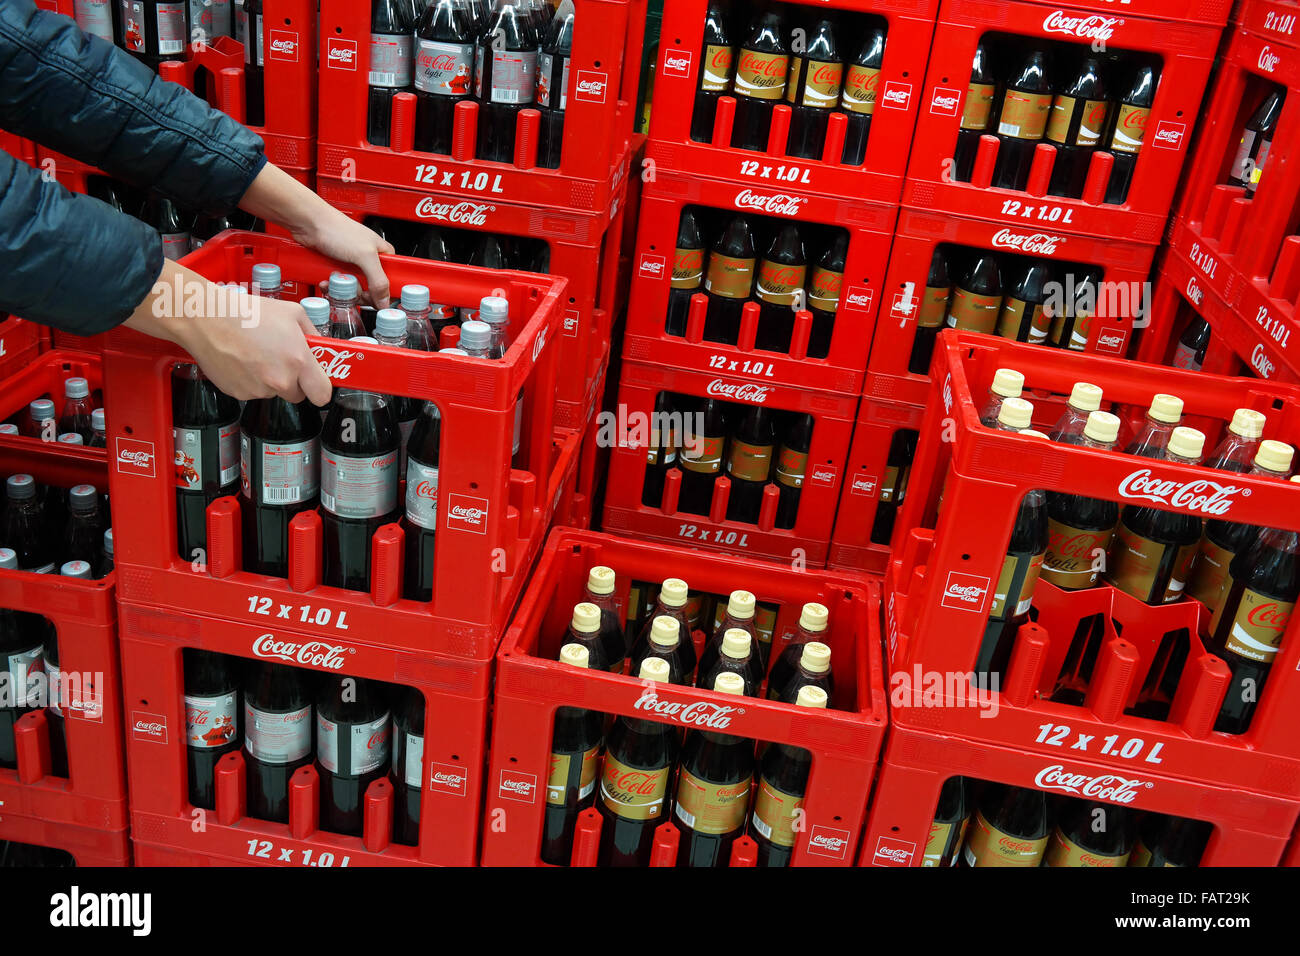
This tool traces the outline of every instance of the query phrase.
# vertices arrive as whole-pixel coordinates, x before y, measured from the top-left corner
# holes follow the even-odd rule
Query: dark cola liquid
[[[31,675],[42,670],[43,638],[44,622],[37,616],[0,608],[0,677],[13,692],[0,702],[0,767],[15,769],[17,765],[14,725],[25,713],[40,708],[29,706],[19,695],[17,690],[32,687]]]
[[[241,505],[245,570],[280,577],[288,576],[289,525],[294,516],[317,506],[320,480],[320,441],[321,421],[319,411],[308,399],[294,405],[280,398],[250,400],[245,406],[240,425]]]
[[[732,843],[743,834],[754,772],[754,746],[751,740],[709,731],[691,731],[684,745],[675,803],[675,823],[681,831],[677,865],[692,867],[724,867],[728,865]]]
[[[237,38],[244,46],[246,110],[246,124],[250,126],[265,126],[265,90],[264,73],[265,47],[263,7],[262,0],[242,0],[242,4],[236,14]]]
[[[236,494],[239,486],[239,405],[236,400],[222,393],[193,365],[179,365],[172,373],[172,401],[175,479],[177,490],[177,553],[185,560],[206,562],[206,507],[218,497]]]
[[[785,744],[773,744],[763,756],[753,811],[750,818],[748,833],[758,846],[757,865],[761,867],[784,867],[789,865],[797,837],[797,814],[807,787],[812,758],[811,753],[805,749]]]
[[[477,148],[477,158],[500,162],[513,162],[517,115],[522,108],[530,108],[535,98],[539,41],[534,20],[522,9],[509,0],[505,0],[496,7],[491,22],[479,40],[476,62],[475,95],[480,103]]]
[[[263,662],[254,667],[244,683],[244,755],[247,786],[247,814],[251,817],[285,824],[289,819],[288,786],[292,774],[299,768],[312,762],[314,725],[310,673],[293,667]]]
[[[557,709],[551,748],[551,769],[547,784],[547,792],[540,857],[543,861],[556,865],[569,865],[578,813],[595,803],[597,795],[597,768],[605,718],[599,712],[575,708],[562,707]]]
[[[424,769],[425,701],[423,694],[413,688],[404,688],[394,706],[392,744],[392,774],[395,790],[393,833],[394,842],[410,846],[418,846],[419,838]]]
[[[417,99],[415,138],[415,149],[442,154],[451,154],[455,111],[456,105],[470,94],[475,63],[474,29],[468,9],[454,0],[438,0],[426,8],[416,27],[414,80]]]
[[[407,90],[412,84],[414,8],[407,0],[376,0],[372,7],[367,138],[372,145],[389,146],[393,98],[397,93]]]
[[[405,512],[401,523],[405,533],[404,594],[407,598],[426,602],[432,600],[438,503],[440,440],[441,422],[439,411],[432,402],[427,402],[413,428],[407,447],[407,462],[405,496]]]
[[[190,12],[187,0],[116,0],[121,23],[121,46],[156,72],[163,61],[183,59],[191,33]]]
[[[385,775],[389,770],[392,727],[388,705],[381,685],[361,678],[337,677],[328,680],[318,696],[316,720],[316,748],[320,785],[320,825],[325,831],[362,836],[365,792],[371,782]]]
[[[596,806],[603,819],[597,865],[612,867],[643,867],[648,865],[656,828],[667,820],[672,796],[672,771],[677,759],[679,744],[677,732],[673,727],[652,721],[621,716],[615,722],[609,736]]]
[[[226,754],[241,748],[243,719],[242,694],[235,658],[187,647],[183,652],[187,758],[189,798],[193,806],[210,810],[215,809],[215,772],[218,761]]]

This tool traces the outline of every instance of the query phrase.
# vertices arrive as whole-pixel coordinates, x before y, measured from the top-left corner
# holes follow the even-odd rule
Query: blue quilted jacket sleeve
[[[161,80],[134,58],[96,37],[84,35],[70,19],[37,9],[31,0],[0,0],[0,127],[99,168],[134,185],[155,189],[191,208],[222,211],[237,204],[265,162],[262,139],[180,87]],[[92,198],[72,194],[22,163],[0,154],[0,309],[77,334],[93,334],[120,324],[148,293],[162,268],[161,242],[151,229]]]

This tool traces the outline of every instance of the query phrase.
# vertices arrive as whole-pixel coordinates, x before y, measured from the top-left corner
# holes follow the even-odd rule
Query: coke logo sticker
[[[1274,363],[1268,358],[1262,343],[1255,346],[1251,356],[1251,365],[1263,378],[1270,378],[1272,373],[1275,369]]]
[[[430,789],[462,796],[467,794],[467,770],[463,767],[451,764],[432,762],[430,770]]]
[[[764,404],[773,389],[768,386],[763,386],[750,383],[736,383],[726,382],[721,379],[715,379],[706,387],[706,393],[712,397],[723,397],[731,400],[750,402],[756,404]]]
[[[872,864],[876,866],[909,866],[915,854],[916,844],[883,836],[878,838],[877,845],[873,854]]]
[[[881,107],[903,110],[907,109],[910,103],[911,92],[912,88],[911,84],[898,81],[887,81],[884,86],[880,101]]]
[[[990,585],[990,578],[957,571],[950,571],[940,605],[945,607],[978,613],[982,611]]]
[[[537,775],[515,771],[501,770],[498,791],[498,795],[500,799],[530,804],[535,802],[537,791]]]
[[[634,705],[635,709],[667,718],[688,727],[705,727],[715,730],[725,729],[730,726],[733,714],[744,714],[744,708],[716,704],[708,701],[667,701],[659,698],[654,686],[645,689]]]
[[[1194,304],[1200,305],[1203,300],[1203,294],[1196,282],[1194,277],[1189,277],[1186,287],[1187,298]]]
[[[1249,496],[1249,489],[1208,479],[1196,479],[1186,482],[1157,476],[1149,468],[1136,471],[1125,477],[1119,484],[1118,493],[1121,497],[1148,501],[1216,516],[1226,515],[1233,503],[1233,496],[1240,493],[1244,496]]]
[[[138,711],[133,711],[132,716],[132,731],[133,739],[146,742],[151,742],[164,744],[168,743],[167,720],[165,715],[161,715]]]
[[[349,377],[352,366],[350,360],[354,359],[360,362],[364,357],[363,353],[347,349],[338,349],[327,346],[316,345],[311,347],[311,351],[324,372],[332,379],[345,380]]]
[[[1123,19],[1098,15],[1078,17],[1067,16],[1064,11],[1056,10],[1045,19],[1042,27],[1045,32],[1062,34],[1080,39],[1099,40],[1111,39],[1115,27],[1124,23]]]
[[[269,43],[268,45],[270,58],[288,62],[298,62],[299,37],[297,33],[283,30],[271,30]]]
[[[945,378],[942,390],[942,395],[946,412],[950,413],[952,408],[953,399],[951,373],[949,373]]]
[[[489,508],[489,500],[468,495],[450,494],[448,502],[446,528],[457,529],[479,534],[487,534],[486,524]]]
[[[873,297],[872,290],[866,287],[860,286],[850,286],[846,289],[845,296],[845,305],[865,310],[870,309]]]
[[[608,84],[608,77],[606,73],[602,72],[578,70],[577,74],[574,97],[578,100],[601,104],[605,103]]]
[[[878,488],[878,476],[872,475],[855,475],[852,480],[850,488],[850,493],[870,498],[876,495]]]
[[[808,853],[839,860],[845,859],[850,843],[850,831],[831,828],[820,825],[813,825],[807,846]]]
[[[809,470],[807,479],[811,484],[818,485],[825,487],[833,487],[837,474],[837,470],[834,466],[826,465],[812,465]]]
[[[1273,73],[1280,61],[1280,57],[1272,53],[1270,47],[1266,45],[1261,49],[1258,61],[1258,67],[1267,72]]]
[[[357,41],[330,37],[327,44],[327,68],[355,71],[357,67]]]
[[[343,645],[335,645],[321,641],[295,642],[278,640],[273,633],[265,633],[256,639],[252,646],[252,653],[259,658],[278,660],[303,666],[308,666],[331,670],[340,670],[345,662],[345,655],[356,654],[356,648]]]
[[[1096,348],[1097,352],[1106,352],[1122,356],[1127,337],[1127,330],[1116,330],[1114,331],[1104,331],[1099,335]]]
[[[1003,228],[992,237],[992,246],[1015,250],[1025,253],[1035,253],[1043,255],[1050,255],[1056,253],[1057,245],[1067,242],[1065,237],[1042,233],[1024,234]]]
[[[1035,778],[1035,786],[1041,789],[1049,789],[1122,804],[1132,803],[1140,789],[1150,789],[1155,786],[1152,782],[1126,778],[1118,775],[1106,774],[1093,776],[1069,772],[1061,765],[1053,765],[1041,769]]]
[[[487,223],[487,214],[496,210],[496,206],[466,201],[454,203],[438,203],[431,197],[424,197],[417,205],[415,212],[416,217],[457,224],[481,226]]]
[[[118,437],[116,441],[117,455],[117,471],[122,474],[135,475],[152,478],[155,474],[154,465],[156,456],[154,443],[145,441]]]
[[[1186,124],[1163,120],[1156,127],[1152,141],[1154,147],[1174,150],[1181,150],[1186,132]]]
[[[734,204],[737,208],[749,209],[774,215],[798,216],[803,205],[807,200],[803,197],[780,193],[768,195],[746,188],[736,195]]]
[[[958,109],[962,94],[959,90],[937,87],[933,91],[929,110],[931,114],[954,117],[958,116]]]
[[[674,76],[688,78],[691,74],[692,52],[678,49],[667,49],[664,56],[662,73],[666,76]]]
[[[665,256],[647,253],[642,253],[640,260],[638,270],[640,277],[650,279],[663,279],[667,273],[667,261]]]

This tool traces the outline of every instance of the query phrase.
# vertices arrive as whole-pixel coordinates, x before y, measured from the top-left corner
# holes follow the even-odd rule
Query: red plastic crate
[[[1296,4],[1291,0],[1239,0],[1234,9],[1231,20],[1233,24],[1257,35],[1294,47],[1300,46],[1300,34]]]
[[[618,284],[618,247],[623,211],[621,201],[611,224],[594,215],[562,210],[544,210],[501,202],[480,203],[449,196],[320,178],[319,194],[333,205],[356,218],[375,216],[546,240],[550,247],[550,274],[568,279],[567,300],[558,305],[563,318],[558,340],[555,421],[559,427],[579,429],[586,420],[586,399],[609,349],[612,318]]]
[[[830,608],[829,642],[832,647],[836,679],[834,710],[812,712],[757,697],[746,698],[727,729],[741,737],[806,746],[814,754],[804,807],[808,829],[794,850],[792,865],[852,865],[886,721],[885,692],[880,657],[878,584],[873,580],[854,582],[825,575],[807,575],[775,564],[730,559],[566,528],[553,531],[537,571],[498,654],[486,819],[501,823],[484,829],[483,865],[542,865],[539,856],[552,731],[557,706],[576,706],[605,713],[657,718],[637,708],[646,691],[643,682],[633,676],[577,670],[556,662],[573,604],[582,599],[589,567],[601,564],[615,569],[620,605],[626,606],[630,582],[678,575],[703,592],[726,594],[740,585],[781,606],[773,639],[773,658],[796,630],[800,607],[813,600]],[[724,696],[705,689],[658,685],[660,699],[718,707]]]
[[[897,212],[896,207],[845,200],[829,200],[788,192],[762,195],[783,200],[779,217],[845,229],[849,236],[842,291],[827,358],[807,358],[807,336],[796,327],[791,352],[779,353],[753,348],[758,319],[756,307],[752,320],[742,320],[739,346],[703,341],[704,304],[698,305],[698,318],[689,321],[685,337],[666,334],[665,328],[675,247],[682,210],[688,206],[762,213],[758,192],[749,186],[703,180],[696,177],[659,174],[643,191],[634,275],[623,350],[624,358],[702,372],[725,371],[766,384],[860,394]],[[766,250],[757,250],[760,260]]]
[[[294,542],[289,581],[240,571],[237,499],[224,499],[209,506],[207,573],[196,573],[177,556],[173,477],[163,465],[171,450],[169,367],[187,357],[173,346],[124,330],[114,330],[104,358],[106,386],[115,399],[109,421],[113,492],[118,505],[117,557],[124,600],[255,622],[273,602],[312,610],[330,621],[321,633],[386,634],[398,628],[430,651],[489,660],[555,512],[572,488],[577,437],[553,433],[551,406],[564,279],[491,271],[397,257],[383,257],[384,268],[395,287],[418,281],[455,304],[467,304],[502,286],[518,321],[506,359],[488,364],[469,358],[308,338],[333,379],[351,387],[436,401],[442,414],[440,496],[447,503],[437,545],[433,606],[400,598],[401,535],[392,527],[377,532],[370,595],[319,585],[320,524],[307,519]],[[255,262],[277,262],[286,278],[308,286],[341,267],[286,240],[228,231],[188,257],[185,264],[215,281],[246,281]],[[516,395],[525,389],[522,445],[530,470],[513,472],[509,467]]]
[[[629,417],[651,414],[658,392],[665,391],[700,397],[713,396],[732,402],[813,414],[814,426],[807,470],[793,530],[774,528],[775,498],[766,506],[758,524],[725,520],[729,484],[724,473],[718,478],[709,516],[676,511],[679,482],[675,469],[668,472],[662,506],[654,508],[641,503],[647,452],[645,446],[632,444],[628,434],[617,434],[618,445],[611,449],[603,512],[602,530],[669,543],[782,562],[798,562],[807,567],[824,567],[857,408],[858,397],[754,384],[746,379],[629,361],[622,362],[617,409]]]
[[[348,0],[322,0],[321,11],[319,172],[324,176],[408,189],[430,188],[464,199],[479,199],[598,214],[607,217],[624,178],[635,105],[645,17],[645,0],[577,0],[570,70],[575,91],[568,98],[560,169],[552,170],[536,166],[536,118],[529,120],[530,111],[521,111],[514,164],[475,159],[478,104],[471,99],[457,105],[457,134],[452,156],[413,151],[415,96],[413,92],[394,101],[391,148],[371,146],[367,141],[370,8]]]
[[[0,841],[10,841],[65,851],[72,857],[78,867],[92,868],[103,867],[128,867],[132,865],[132,855],[128,829],[106,830],[77,826],[9,813],[0,815]]]
[[[0,319],[0,380],[6,379],[27,366],[39,354],[46,336],[44,327],[30,321],[15,317],[9,316]]]
[[[23,139],[6,131],[0,131],[0,150],[33,166],[37,165],[36,150],[35,144],[29,140]]]
[[[730,147],[735,97],[723,97],[731,105],[719,106],[712,143],[697,143],[690,138],[693,107],[700,80],[706,0],[670,0],[664,5],[659,58],[654,92],[657,103],[681,104],[681,108],[653,110],[646,156],[658,169],[700,175],[732,184],[781,191],[792,185],[801,192],[836,199],[845,197],[889,204],[898,202],[920,98],[920,84],[924,74],[938,3],[934,0],[847,0],[791,5],[792,15],[813,9],[829,9],[839,13],[870,13],[887,19],[886,47],[877,81],[879,91],[863,166],[853,167],[839,163],[846,126],[833,112],[823,155],[830,161],[786,157],[786,142],[790,113],[788,106],[777,105],[765,153]],[[737,34],[732,50],[738,50],[744,38]]]
[[[28,403],[40,397],[49,397],[54,401],[56,417],[61,414],[65,399],[64,384],[69,377],[81,377],[86,379],[93,399],[103,390],[103,375],[99,357],[92,353],[61,348],[38,354],[34,353],[25,366],[4,380],[0,400],[0,421],[10,420],[15,416],[24,417]],[[0,435],[0,447],[49,447],[40,438]],[[82,447],[77,449],[92,461],[105,461],[105,450]]]
[[[603,490],[598,484],[607,472],[609,452],[598,437],[602,423],[600,404],[605,392],[608,365],[601,371],[593,387],[586,424],[580,432],[581,447],[574,491],[568,516],[562,522],[557,515],[556,524],[577,528],[590,528],[598,510]]]
[[[221,865],[240,863],[299,866],[346,866],[473,865],[477,851],[491,664],[429,651],[415,631],[391,627],[325,636],[312,630],[228,621],[189,612],[121,604],[123,691],[127,717],[132,836],[140,862],[147,864],[172,859]],[[387,776],[371,784],[365,796],[367,827],[361,838],[318,831],[319,781],[314,769],[301,768],[290,782],[290,823],[282,824],[245,817],[244,763],[240,751],[223,756],[216,771],[216,810],[205,812],[206,827],[195,833],[194,810],[188,797],[182,652],[188,646],[254,660],[261,639],[270,636],[289,642],[308,642],[329,658],[345,657],[347,675],[411,686],[424,694],[426,702],[425,768],[418,848],[390,843],[394,789]],[[314,667],[327,673],[340,673],[325,664]]]
[[[872,344],[865,389],[867,398],[924,405],[931,391],[931,376],[912,373],[907,369],[914,341],[917,308],[937,245],[948,244],[1017,254],[1028,240],[1038,245],[1032,256],[1102,268],[1104,282],[1123,283],[1128,296],[1115,295],[1116,315],[1098,313],[1092,320],[1086,351],[1123,357],[1127,353],[1133,334],[1134,304],[1147,279],[1156,247],[1137,243],[1079,236],[1048,228],[1033,226],[1014,228],[992,221],[957,217],[905,209],[900,216]],[[960,276],[950,273],[954,286]]]
[[[832,569],[883,573],[890,553],[888,535],[882,540],[873,540],[873,529],[884,489],[892,489],[891,498],[896,508],[905,497],[906,479],[896,474],[891,476],[888,461],[895,436],[906,429],[916,433],[920,426],[923,409],[917,406],[864,399],[859,409],[845,479],[841,490],[827,566]],[[905,493],[899,494],[900,484]]]
[[[1300,803],[1156,773],[1146,767],[1119,774],[1107,764],[1062,753],[1055,760],[1017,749],[916,730],[893,728],[884,754],[859,861],[860,866],[919,866],[928,839],[940,789],[949,776],[958,775],[1043,790],[1049,794],[1088,799],[1086,788],[1091,782],[1117,788],[1124,799],[1110,801],[1129,809],[1173,815],[1208,822],[1215,827],[1199,863],[1203,867],[1244,866],[1277,866],[1300,810]]]

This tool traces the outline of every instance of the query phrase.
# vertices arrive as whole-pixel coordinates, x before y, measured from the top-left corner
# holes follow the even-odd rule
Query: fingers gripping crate
[[[566,528],[554,529],[532,583],[498,655],[483,864],[538,866],[551,756],[551,739],[557,706],[576,707],[690,727],[690,720],[670,715],[718,709],[729,715],[728,733],[761,741],[796,744],[812,751],[812,766],[803,807],[806,825],[794,849],[792,865],[851,865],[886,721],[878,631],[878,590],[874,580],[803,574],[775,564],[721,557]],[[600,564],[615,570],[619,605],[626,608],[631,581],[658,581],[669,575],[683,577],[693,590],[723,594],[743,586],[763,601],[780,604],[772,646],[773,660],[795,632],[801,606],[811,600],[828,606],[835,686],[831,708],[814,714],[759,697],[744,698],[738,710],[725,707],[736,700],[708,690],[666,684],[654,685],[654,697],[668,706],[648,711],[647,684],[631,675],[576,670],[556,660],[575,603],[583,599],[589,568]],[[599,843],[599,826],[588,820],[576,845]],[[659,826],[656,839],[670,841],[671,822]],[[578,849],[574,864],[595,863]]]
[[[268,620],[274,606],[297,608],[294,614],[321,622],[322,633],[387,633],[397,627],[430,650],[482,660],[489,659],[557,507],[571,490],[578,442],[571,436],[555,436],[550,407],[564,280],[520,273],[503,273],[395,257],[381,257],[393,285],[422,283],[456,305],[467,305],[498,288],[509,298],[514,338],[504,359],[497,362],[308,337],[315,355],[336,385],[434,401],[441,413],[438,528],[432,605],[402,598],[402,532],[388,524],[374,534],[370,594],[320,585],[321,523],[312,511],[294,520],[288,580],[242,571],[238,498],[220,499],[207,506],[208,546],[202,571],[177,555],[175,477],[166,464],[172,452],[169,368],[188,358],[176,347],[123,330],[115,330],[104,360],[107,388],[115,397],[109,437],[114,499],[119,506],[117,549],[124,599],[244,621]],[[229,231],[187,258],[186,265],[214,280],[247,282],[254,262],[278,263],[285,278],[308,288],[340,266],[285,240]],[[521,435],[522,470],[510,468],[516,399],[525,393]]]

